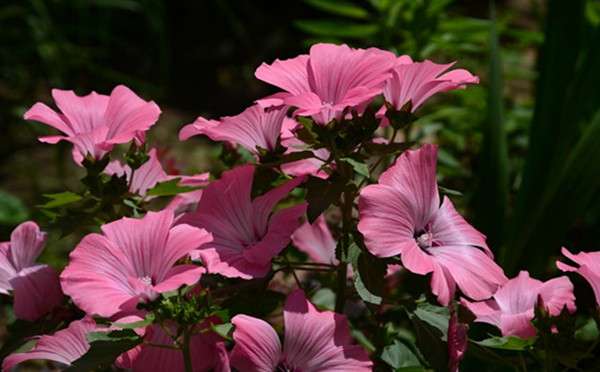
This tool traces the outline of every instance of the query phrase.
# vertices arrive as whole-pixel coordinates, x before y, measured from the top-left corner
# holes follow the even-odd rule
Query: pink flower
[[[32,360],[46,360],[53,361],[68,366],[86,353],[89,349],[89,344],[86,337],[89,332],[93,331],[96,327],[95,322],[90,318],[87,317],[81,320],[71,322],[69,326],[65,329],[58,331],[52,335],[46,335],[39,337],[35,346],[29,352],[11,354],[3,361],[2,368],[3,371],[9,371],[16,365],[25,361]]]
[[[378,184],[367,186],[361,191],[359,201],[360,219],[358,228],[365,238],[365,243],[370,252],[379,257],[390,257],[400,255],[403,266],[411,272],[422,275],[432,273],[431,284],[432,290],[442,305],[447,305],[453,297],[457,286],[468,297],[478,300],[489,298],[501,284],[507,280],[502,270],[493,260],[493,256],[485,242],[485,236],[472,227],[457,212],[449,198],[444,197],[441,207],[436,180],[436,170],[437,148],[432,145],[425,145],[420,149],[403,153],[396,163],[382,174]]]
[[[168,204],[165,209],[172,210],[175,215],[178,216],[184,213],[196,210],[197,205],[201,198],[203,193],[203,188],[178,194]],[[206,187],[209,183],[209,173],[202,173],[197,175],[187,176],[175,176],[181,178],[178,185],[192,187]]]
[[[185,371],[182,353],[180,350],[164,348],[170,346],[175,346],[173,340],[157,325],[151,325],[144,330],[144,341],[149,344],[140,345],[119,356],[115,364],[120,368],[130,370],[134,372],[157,371]],[[206,332],[206,325],[200,325],[197,330],[198,332],[190,338],[190,352],[192,361],[193,371],[198,372],[230,372],[228,355],[223,340],[213,332]],[[174,335],[177,331],[176,324],[172,324],[171,329]],[[152,345],[162,345],[166,347],[157,347]]]
[[[237,277],[247,279],[265,276],[271,268],[271,259],[279,253],[289,243],[291,234],[300,224],[300,218],[304,213],[307,205],[303,204],[273,212],[274,206],[305,179],[300,176],[252,200],[251,193],[255,167],[247,165],[224,172],[221,179],[210,183],[204,191],[196,211],[183,216],[179,221],[208,230],[215,237],[212,242],[201,247],[194,257],[200,258],[210,273],[216,273],[229,277]]]
[[[448,327],[448,339],[447,343],[448,347],[449,367],[449,372],[458,372],[459,370],[460,361],[464,358],[468,345],[468,338],[467,334],[468,330],[468,325],[460,322],[456,311],[451,307],[451,314]]]
[[[109,175],[125,176],[129,184],[129,188],[130,192],[145,197],[148,190],[152,189],[157,184],[168,180],[173,177],[167,175],[158,159],[156,149],[151,149],[148,154],[149,155],[149,159],[137,169],[133,173],[133,178],[132,175],[132,171],[130,167],[116,160],[109,163],[103,172]]]
[[[237,315],[232,319],[235,329],[233,336],[235,344],[230,356],[231,364],[236,369],[247,372],[300,371],[306,372],[329,371],[350,372],[371,371],[372,365],[367,353],[361,346],[353,345],[345,316],[329,311],[320,312],[307,300],[301,290],[297,290],[288,296],[284,309],[284,319],[285,331],[283,347],[275,330],[266,321],[245,315]]]
[[[407,103],[411,103],[411,112],[416,111],[428,98],[437,93],[465,87],[468,84],[479,84],[479,78],[473,75],[466,70],[462,69],[456,69],[445,73],[454,63],[446,64],[437,64],[427,60],[420,62],[414,62],[407,56],[400,56],[398,62],[392,72],[392,77],[387,81],[383,91],[385,99],[389,103],[397,110],[402,109]]]
[[[197,135],[205,135],[215,141],[226,141],[238,144],[242,146],[251,152],[256,154],[260,148],[270,151],[275,149],[280,135],[282,124],[286,118],[287,108],[285,107],[265,109],[258,105],[253,105],[238,115],[229,117],[223,117],[220,121],[208,120],[202,117],[198,117],[194,123],[184,126],[179,133],[180,140],[186,140],[191,137]]]
[[[567,272],[576,272],[586,279],[592,288],[598,305],[600,307],[600,252],[581,252],[578,254],[573,254],[563,247],[561,251],[564,256],[576,263],[579,267],[572,266],[559,261],[556,262],[557,267],[562,271]]]
[[[85,156],[89,154],[96,159],[103,157],[116,144],[127,143],[134,139],[139,143],[144,143],[144,133],[157,121],[161,111],[154,102],[144,101],[128,88],[122,85],[113,88],[110,96],[102,95],[93,92],[87,96],[79,97],[72,91],[53,89],[51,93],[60,112],[56,112],[44,104],[38,102],[27,111],[23,117],[27,120],[35,120],[48,125],[64,133],[62,136],[48,136],[38,138],[42,142],[54,144],[62,140],[66,140],[74,144],[73,157],[76,163],[80,164]]]
[[[46,233],[42,232],[34,222],[29,221],[21,224],[12,232],[10,242],[0,243],[0,293],[5,294],[14,293],[14,310],[16,318],[32,321],[36,320],[62,303],[63,297],[57,273],[47,265],[34,263],[43,249],[46,239]]]
[[[288,118],[283,123],[281,137],[281,145],[287,148],[286,154],[302,151],[312,151],[314,157],[309,158],[282,164],[281,168],[284,173],[291,176],[296,176],[311,175],[325,179],[329,177],[329,174],[322,170],[326,160],[331,156],[329,152],[326,148],[312,149],[305,143],[295,137],[294,131],[297,125],[296,121]]]
[[[480,302],[470,302],[464,299],[460,301],[477,317],[475,321],[491,324],[499,328],[504,336],[515,336],[526,338],[535,336],[536,331],[531,322],[534,317],[534,309],[539,295],[551,316],[559,315],[565,305],[570,313],[575,312],[575,297],[573,293],[573,285],[566,276],[555,278],[545,282],[530,278],[529,273],[525,271],[521,271],[518,276],[505,283],[494,295],[491,299]]]
[[[335,251],[337,243],[333,238],[323,214],[317,218],[312,225],[307,221],[294,232],[292,236],[292,242],[297,248],[308,255],[310,259],[317,263],[332,264],[337,264],[338,262],[335,255]]]
[[[270,66],[264,63],[256,70],[255,75],[258,79],[280,88],[285,91],[258,101],[263,106],[279,105],[283,104],[298,108],[295,114],[302,116],[312,116],[317,123],[325,124],[334,119],[340,120],[346,108],[361,109],[376,96],[381,94],[385,82],[390,76],[390,71],[395,62],[395,55],[375,48],[365,49],[353,49],[346,45],[316,44],[311,47],[309,55],[303,55],[287,60],[275,60]]]
[[[61,275],[61,282],[64,292],[72,298],[75,304],[87,313],[110,317],[118,313],[135,311],[138,302],[153,299],[160,293],[176,289],[182,285],[190,285],[196,283],[204,271],[203,267],[187,264],[175,266],[176,261],[187,255],[193,250],[212,240],[211,235],[202,229],[183,224],[173,226],[173,214],[171,211],[149,212],[141,219],[124,218],[101,226],[102,234],[88,234],[70,254],[70,262]]]

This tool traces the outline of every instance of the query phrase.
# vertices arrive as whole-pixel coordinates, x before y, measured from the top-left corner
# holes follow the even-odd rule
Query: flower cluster
[[[538,333],[534,320],[544,314],[550,319],[576,310],[573,284],[566,275],[542,282],[523,271],[510,280],[496,262],[485,236],[460,215],[448,196],[441,197],[436,175],[438,148],[430,143],[412,147],[409,136],[419,110],[433,95],[479,83],[479,79],[467,71],[427,60],[420,62],[379,49],[354,49],[345,45],[319,44],[312,46],[308,54],[259,66],[254,76],[282,91],[260,99],[238,115],[209,119],[199,117],[179,131],[180,141],[203,135],[234,153],[241,147],[251,154],[248,165],[238,158],[221,174],[183,176],[165,171],[157,149],[146,150],[145,133],[158,121],[160,110],[154,102],[142,99],[125,86],[117,86],[108,97],[94,92],[81,98],[71,91],[52,90],[56,111],[39,102],[25,113],[25,119],[41,122],[64,134],[38,138],[43,143],[72,142],[74,162],[89,171],[83,183],[90,189],[58,204],[61,210],[51,213],[50,226],[60,225],[62,216],[93,214],[96,223],[70,252],[68,263],[59,275],[49,265],[35,264],[47,237],[34,222],[24,222],[13,231],[10,242],[0,244],[0,294],[13,296],[15,317],[32,322],[65,319],[68,327],[57,326],[52,334],[41,335],[30,350],[16,352],[4,359],[3,370],[29,360],[49,360],[65,366],[76,366],[94,353],[96,341],[114,342],[116,353],[106,363],[135,371],[369,371],[382,362],[378,358],[385,344],[367,341],[378,333],[357,326],[368,312],[363,303],[385,310],[405,305],[412,320],[414,307],[430,299],[450,311],[446,326],[449,368],[456,371],[466,351],[468,326],[455,310],[470,312],[474,321],[495,325],[502,336],[533,337]],[[556,262],[559,270],[578,273],[590,283],[600,306],[600,252],[572,254],[564,248],[563,254],[577,265]],[[430,287],[418,296],[398,295],[396,275],[408,280],[420,275],[429,278]],[[331,287],[336,296],[330,307],[309,298],[319,287]],[[115,145],[132,143],[123,161],[112,159]],[[267,311],[261,301],[277,299],[276,292],[286,298]],[[89,199],[97,203],[93,209],[81,202]],[[403,143],[395,137],[405,128]],[[283,320],[270,316],[283,312]],[[283,338],[276,332],[283,327]]]

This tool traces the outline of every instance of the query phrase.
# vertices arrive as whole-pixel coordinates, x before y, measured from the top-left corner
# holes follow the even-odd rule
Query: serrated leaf
[[[166,181],[160,182],[146,193],[149,196],[172,196],[200,189],[200,187],[180,186],[179,184],[180,178],[176,178]]]
[[[378,305],[382,303],[382,299],[385,275],[387,270],[387,265],[381,260],[367,252],[362,251],[356,244],[352,244],[349,248],[349,258],[354,271],[353,278],[354,285],[357,292],[364,301]]]
[[[107,332],[91,332],[86,336],[90,344],[90,349],[80,358],[71,364],[69,368],[65,370],[70,372],[94,370],[102,366],[110,366],[118,356],[140,344],[144,340],[131,329],[120,330]]]
[[[325,12],[342,16],[359,19],[363,19],[368,18],[369,14],[367,10],[364,9],[349,2],[333,0],[305,0],[305,2],[314,7]]]
[[[373,35],[378,31],[378,26],[374,24],[362,24],[332,20],[300,20],[295,21],[295,25],[302,30],[308,33],[315,35],[333,37],[338,37],[359,39],[363,39]]]
[[[381,355],[381,359],[393,368],[396,369],[410,367],[421,367],[421,364],[418,358],[411,349],[398,340],[394,340],[393,344],[386,346],[383,350]]]
[[[365,177],[370,177],[368,165],[364,163],[349,157],[343,157],[345,158],[341,158],[341,160],[346,162],[351,165],[355,173]]]
[[[307,190],[306,199],[308,203],[307,214],[308,219],[311,224],[331,205],[339,200],[340,196],[344,190],[345,186],[344,179],[332,177],[326,180],[310,175],[308,180],[305,184]]]
[[[82,200],[82,196],[78,194],[68,191],[52,194],[44,194],[43,196],[51,200],[39,207],[44,208],[50,209],[59,207],[74,203],[78,201]]]
[[[20,199],[6,192],[0,190],[0,224],[7,225],[15,225],[22,222],[28,218],[28,213],[26,208]]]
[[[534,344],[536,340],[535,337],[524,339],[514,336],[509,336],[501,337],[495,336],[479,341],[471,341],[481,346],[497,349],[507,350],[520,351],[524,350]]]

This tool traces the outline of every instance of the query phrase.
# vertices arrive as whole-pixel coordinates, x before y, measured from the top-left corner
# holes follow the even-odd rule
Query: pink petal
[[[21,224],[15,228],[11,234],[10,253],[10,259],[16,271],[20,271],[22,269],[33,265],[43,248],[46,240],[46,233],[42,232],[36,223],[31,221],[28,221]]]
[[[536,336],[536,331],[534,327],[531,322],[534,316],[533,310],[525,312],[516,314],[502,314],[499,327],[501,331],[503,336],[515,336],[523,338],[528,338]]]
[[[187,264],[183,265],[179,265],[175,266],[166,274],[165,279],[153,288],[159,293],[168,292],[177,289],[183,285],[193,285],[199,281],[203,273],[205,273],[207,269],[194,265]]]
[[[279,92],[274,94],[273,94],[263,98],[255,100],[256,104],[265,109],[273,107],[278,107],[283,106],[285,101],[289,97],[293,95],[286,92]]]
[[[486,237],[469,224],[455,209],[452,203],[448,197],[444,197],[441,207],[435,214],[431,223],[431,232],[435,245],[445,246],[456,245],[474,246],[482,248],[489,257],[493,259],[493,254],[486,243]]]
[[[264,63],[258,67],[255,73],[256,78],[275,86],[295,95],[301,94],[310,90],[308,83],[307,71],[308,55],[301,55],[295,58],[284,60],[275,60],[270,66]]]
[[[449,370],[451,372],[458,372],[460,362],[464,356],[468,345],[468,339],[467,334],[468,328],[467,324],[460,323],[456,311],[451,311],[451,315],[448,328],[448,340]]]
[[[315,262],[329,264],[337,264],[337,260],[335,256],[335,249],[337,244],[332,235],[327,225],[324,215],[320,215],[312,225],[307,221],[292,234],[292,240],[295,246],[300,250],[305,253]]]
[[[148,190],[154,187],[157,183],[167,181],[169,177],[164,170],[158,158],[156,149],[151,149],[148,154],[150,158],[134,172],[130,184],[129,188],[131,192],[139,194],[141,196],[145,196]]]
[[[578,268],[574,266],[568,265],[557,260],[557,267],[562,271],[574,271],[581,275],[590,285],[593,289],[598,306],[600,306],[600,252],[581,252],[577,254],[573,254],[563,247],[561,251],[567,258],[580,265]]]
[[[282,356],[281,346],[278,335],[272,327],[265,321],[245,315],[237,315],[231,320],[235,328],[233,335],[235,343],[230,356],[231,365],[238,370],[252,372],[272,372],[276,369]]]
[[[102,95],[93,92],[86,96],[79,97],[72,91],[53,89],[52,94],[56,104],[67,119],[72,130],[71,132],[60,130],[69,135],[88,133],[101,126],[105,125],[104,120],[104,116],[108,102],[108,96]]]
[[[507,279],[500,267],[482,251],[478,248],[465,246],[446,246],[444,247],[434,247],[427,250],[433,256],[435,261],[445,269],[449,281],[454,281],[465,295],[476,300],[482,300],[491,297],[501,285],[505,283]]]
[[[318,312],[312,304],[306,300],[304,294],[300,289],[288,295],[284,308],[284,319],[285,327],[284,348],[285,364],[290,368],[305,371],[371,371],[372,365],[365,350],[358,346],[352,345],[347,321],[345,316],[330,311]]]
[[[408,270],[416,274],[424,275],[429,273],[433,271],[436,267],[434,262],[434,258],[427,253],[417,245],[417,243],[413,240],[412,242],[408,242],[404,245],[403,250],[401,254],[402,265]]]
[[[539,293],[551,316],[556,316],[560,314],[564,307],[566,307],[570,313],[574,313],[576,309],[575,302],[574,287],[570,280],[565,276],[560,276],[562,277],[555,278],[545,282],[541,287]]]
[[[5,371],[9,371],[16,365],[25,361],[32,360],[50,360],[68,366],[73,362],[85,354],[89,349],[89,345],[86,337],[87,333],[92,331],[97,327],[91,318],[85,318],[81,320],[74,321],[65,329],[59,331],[51,335],[45,335],[40,337],[36,345],[32,350],[24,353],[16,353],[9,356],[3,361],[2,368]]]
[[[14,277],[9,281],[14,291],[14,313],[17,318],[29,321],[35,321],[52,310],[63,302],[63,296],[57,273],[50,267],[46,265],[36,265],[22,270]]]
[[[415,230],[420,230],[424,229],[438,209],[440,204],[437,186],[436,173],[437,147],[434,145],[426,144],[417,150],[409,150],[404,152],[392,167],[387,170],[380,176],[379,183],[380,184],[389,186],[404,194],[407,199],[410,203],[411,209],[414,213]]]
[[[508,314],[517,314],[532,310],[535,305],[540,290],[543,284],[542,282],[536,279],[530,278],[528,271],[521,271],[517,277],[510,280],[503,285],[494,295],[494,299],[498,304],[503,313]]]
[[[500,327],[501,316],[502,312],[495,300],[493,299],[477,302],[471,302],[463,298],[461,300],[461,304],[468,308],[476,317],[476,322],[481,322],[490,324],[495,326]]]
[[[75,133],[69,124],[64,121],[62,116],[57,113],[53,110],[44,104],[38,102],[31,107],[24,115],[24,120],[31,120],[40,122],[48,125],[70,136],[75,134]]]
[[[204,132],[220,125],[220,122],[216,120],[209,120],[202,117],[198,117],[193,123],[185,125],[179,132],[179,140],[182,141],[186,140],[194,136],[204,134],[206,133]]]
[[[364,188],[360,193],[359,204],[360,217],[358,226],[358,230],[363,234],[366,246],[371,253],[379,257],[390,257],[400,254],[406,249],[411,247],[414,243],[415,225],[414,212],[407,197],[398,191],[386,185],[371,185]]]
[[[107,136],[108,143],[114,144],[130,142],[135,137],[139,138],[138,132],[145,132],[156,123],[161,112],[158,106],[152,101],[145,101],[139,97],[132,91],[123,85],[119,85],[112,90],[104,118],[109,129]]]
[[[12,287],[8,281],[16,275],[16,271],[10,257],[11,254],[10,249],[10,242],[2,242],[0,245],[0,294],[9,294],[9,291],[12,290]]]
[[[448,306],[450,302],[454,297],[456,289],[456,282],[445,266],[441,265],[434,261],[434,266],[433,273],[431,279],[431,287],[432,293],[436,295],[439,303],[444,306]]]

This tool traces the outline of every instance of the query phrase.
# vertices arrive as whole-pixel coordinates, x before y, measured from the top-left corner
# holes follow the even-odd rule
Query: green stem
[[[193,372],[192,359],[191,360],[190,345],[190,335],[189,330],[185,329],[183,336],[183,344],[181,349],[183,354],[184,363],[186,372]]]
[[[350,234],[350,230],[352,222],[352,213],[354,197],[354,194],[352,190],[345,190],[343,196],[341,208],[342,210],[342,220],[341,255],[340,263],[337,270],[337,279],[336,302],[335,311],[339,313],[343,313],[345,302],[345,295],[347,279],[347,268],[348,264],[345,261],[348,255],[348,251]]]

